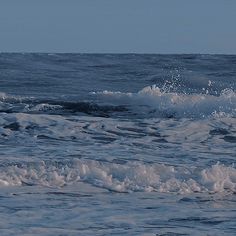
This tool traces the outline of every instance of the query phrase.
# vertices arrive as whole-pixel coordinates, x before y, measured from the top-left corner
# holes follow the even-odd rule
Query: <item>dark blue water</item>
[[[236,145],[236,55],[196,55],[76,54],[7,54],[1,53],[0,58],[0,216],[1,235],[153,235],[236,235],[236,171],[235,167]]]

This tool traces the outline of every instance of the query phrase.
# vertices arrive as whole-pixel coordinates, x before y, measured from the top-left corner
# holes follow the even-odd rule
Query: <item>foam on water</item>
[[[119,164],[99,161],[74,159],[71,163],[53,163],[46,162],[15,165],[2,166],[0,173],[0,186],[37,185],[55,187],[62,187],[69,184],[74,184],[77,182],[83,182],[113,191],[121,192],[144,191],[150,191],[170,193],[178,193],[182,194],[198,192],[217,193],[236,192],[236,169],[232,166],[226,166],[218,163],[208,168],[203,169],[192,167],[173,166],[161,164],[148,164],[137,162],[128,162],[125,164]]]

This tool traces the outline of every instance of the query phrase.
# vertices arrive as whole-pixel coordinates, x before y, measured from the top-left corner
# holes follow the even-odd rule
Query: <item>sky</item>
[[[236,54],[236,0],[0,0],[0,52],[50,52],[99,53],[190,53]]]

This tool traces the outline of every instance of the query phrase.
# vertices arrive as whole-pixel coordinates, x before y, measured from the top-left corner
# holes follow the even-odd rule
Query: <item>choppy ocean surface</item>
[[[130,55],[56,54],[2,54],[0,56],[0,235],[156,235],[160,236],[189,235],[236,235],[236,56],[224,55]]]

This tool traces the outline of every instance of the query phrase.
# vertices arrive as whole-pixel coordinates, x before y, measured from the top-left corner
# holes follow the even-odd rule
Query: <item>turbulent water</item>
[[[224,55],[130,55],[56,54],[2,54],[0,56],[0,223],[0,235],[167,235],[236,235],[236,56]]]

